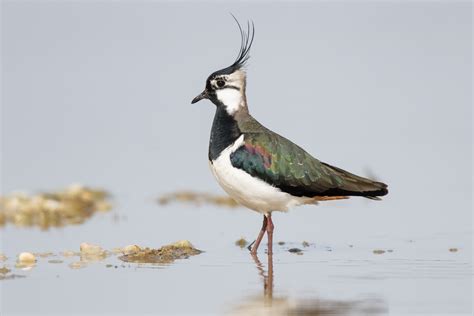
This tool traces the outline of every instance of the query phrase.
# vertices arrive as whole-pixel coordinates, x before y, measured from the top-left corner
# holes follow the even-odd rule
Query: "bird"
[[[208,155],[210,169],[219,184],[228,195],[242,205],[263,215],[263,223],[256,240],[248,247],[251,253],[255,256],[266,231],[267,235],[267,254],[273,253],[273,240],[274,224],[272,220],[272,212],[277,211],[286,212],[292,207],[324,201],[346,199],[352,196],[357,196],[377,200],[388,193],[388,186],[384,183],[359,176],[316,159],[302,148],[289,140],[265,127],[250,114],[246,94],[246,67],[255,35],[255,27],[253,22],[247,21],[245,30],[236,18],[232,15],[240,31],[241,45],[235,61],[229,66],[214,72],[207,78],[204,91],[195,97],[191,102],[193,104],[204,99],[210,100],[216,107],[210,135]]]

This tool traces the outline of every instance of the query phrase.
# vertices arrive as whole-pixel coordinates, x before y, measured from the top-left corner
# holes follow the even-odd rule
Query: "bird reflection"
[[[273,256],[271,253],[267,255],[267,262],[266,269],[256,254],[252,256],[261,279],[263,283],[263,294],[245,298],[240,305],[236,306],[229,315],[253,315],[257,316],[264,315],[361,315],[382,315],[387,313],[387,309],[385,301],[375,297],[369,298],[362,300],[342,300],[324,299],[320,297],[306,298],[299,298],[280,296],[274,297],[274,275]]]

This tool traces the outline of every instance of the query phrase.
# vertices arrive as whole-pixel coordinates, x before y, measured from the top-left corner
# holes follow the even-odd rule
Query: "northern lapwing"
[[[289,140],[266,128],[249,114],[246,95],[246,75],[244,67],[249,57],[249,52],[253,42],[255,31],[254,24],[247,22],[247,28],[245,32],[235,17],[241,34],[241,47],[236,59],[232,65],[211,74],[207,79],[204,91],[192,100],[193,104],[203,99],[208,99],[217,106],[211,131],[208,156],[211,170],[221,187],[236,201],[250,209],[263,214],[263,225],[253,247],[248,249],[255,255],[266,230],[268,241],[268,253],[272,253],[273,226],[271,215],[273,211],[285,211],[294,206],[306,204],[315,204],[320,201],[345,199],[351,196],[359,196],[375,200],[388,193],[386,184],[358,176],[320,161]]]

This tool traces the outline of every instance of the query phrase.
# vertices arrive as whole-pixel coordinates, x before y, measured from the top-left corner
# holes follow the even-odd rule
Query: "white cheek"
[[[235,89],[229,88],[225,89],[217,90],[216,93],[218,100],[224,104],[228,113],[232,115],[234,113],[242,106],[242,96],[241,92]]]

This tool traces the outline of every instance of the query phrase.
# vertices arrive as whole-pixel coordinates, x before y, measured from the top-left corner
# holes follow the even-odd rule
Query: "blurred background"
[[[60,251],[77,248],[82,241],[91,241],[109,248],[135,243],[153,247],[185,238],[207,253],[164,271],[134,268],[111,271],[99,266],[77,271],[39,266],[22,280],[0,281],[1,312],[5,314],[220,314],[246,295],[260,292],[261,280],[249,255],[232,244],[241,236],[253,241],[262,223],[259,215],[243,208],[230,210],[214,206],[195,207],[187,204],[158,205],[155,200],[163,194],[183,190],[223,194],[209,171],[207,159],[208,139],[215,107],[208,100],[191,106],[190,100],[201,91],[209,74],[232,63],[240,46],[240,35],[229,11],[244,23],[248,19],[255,21],[256,35],[248,68],[247,95],[251,114],[268,127],[294,141],[321,160],[363,176],[374,177],[388,184],[390,193],[381,203],[357,199],[297,208],[286,214],[275,214],[275,239],[294,243],[308,240],[318,245],[314,251],[298,257],[283,251],[275,253],[275,292],[299,298],[311,293],[338,299],[360,297],[363,293],[382,297],[386,310],[394,314],[471,314],[472,300],[472,7],[471,1],[441,2],[396,1],[378,2],[266,2],[70,1],[2,1],[1,195],[19,191],[31,193],[58,190],[76,182],[112,193],[113,215],[98,215],[82,225],[44,230],[6,225],[0,229],[0,251],[13,258],[21,251]],[[373,247],[399,247],[399,260],[411,260],[404,274],[390,274],[399,269],[390,261],[376,261],[378,274],[365,265],[341,272],[334,267],[327,247],[336,250],[352,243],[364,249],[353,256],[342,249],[337,260],[373,258]],[[426,275],[415,269],[420,260],[449,260]],[[349,277],[362,271],[378,280],[369,282]],[[454,259],[447,249],[452,247],[461,249]],[[190,303],[182,305],[178,297]]]

